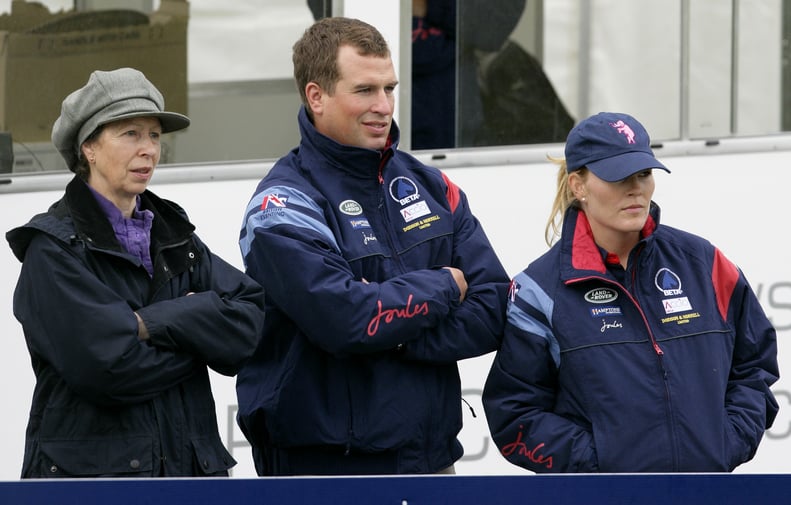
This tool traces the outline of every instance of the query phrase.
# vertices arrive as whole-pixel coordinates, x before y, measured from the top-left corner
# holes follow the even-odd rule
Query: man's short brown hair
[[[357,19],[341,17],[329,17],[317,21],[305,31],[302,37],[294,44],[292,58],[294,69],[294,77],[303,103],[307,105],[307,98],[305,92],[306,85],[310,82],[315,82],[330,95],[334,93],[336,84],[340,78],[337,62],[337,56],[341,46],[348,45],[357,49],[359,54],[366,56],[390,57],[390,52],[387,43],[379,31],[371,25]]]

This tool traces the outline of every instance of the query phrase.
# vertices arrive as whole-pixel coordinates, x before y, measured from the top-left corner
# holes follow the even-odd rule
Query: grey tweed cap
[[[156,117],[160,120],[163,134],[187,128],[191,122],[187,116],[177,113],[164,111],[164,99],[161,93],[140,71],[130,68],[120,68],[112,71],[93,71],[86,85],[68,95],[63,101],[60,115],[53,125],[52,134],[52,141],[65,160],[70,170],[74,171],[79,158],[80,146],[97,127],[119,120],[136,117]]]

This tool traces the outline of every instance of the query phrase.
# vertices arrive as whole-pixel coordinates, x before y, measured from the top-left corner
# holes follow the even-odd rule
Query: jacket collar
[[[85,182],[76,175],[67,185],[64,196],[50,207],[47,212],[34,216],[27,224],[11,230],[5,235],[16,258],[22,261],[30,241],[36,233],[46,233],[61,241],[68,243],[75,238],[88,242],[94,247],[118,253],[124,253],[116,238],[111,225]],[[174,203],[161,199],[153,193],[147,190],[141,196],[141,208],[151,210],[154,215],[151,234],[152,258],[161,247],[184,242],[191,237],[194,227],[187,219],[183,210]]]
[[[400,131],[394,119],[392,123],[387,145],[382,151],[341,144],[317,131],[304,105],[299,109],[298,120],[301,136],[299,152],[308,168],[328,162],[339,169],[350,173],[356,176],[378,176],[382,163],[390,159],[397,149],[400,137]],[[321,160],[315,163],[311,160]]]
[[[107,250],[122,252],[122,249],[115,236],[112,226],[85,182],[76,175],[67,186],[64,198],[68,211],[71,215],[77,235],[82,238],[86,239],[95,246]],[[141,209],[150,210],[154,215],[151,233],[152,250],[169,244],[182,242],[190,237],[194,230],[194,226],[189,222],[181,209],[174,208],[172,204],[160,198],[147,189],[141,196]]]
[[[564,282],[580,277],[605,275],[607,270],[601,250],[595,242],[587,217],[583,211],[577,207],[572,206],[567,209],[564,217],[561,238],[559,245],[561,258],[561,277]],[[641,234],[641,243],[645,242],[651,238],[659,224],[660,212],[659,206],[652,201],[649,214]]]
[[[70,213],[77,236],[102,249],[119,252],[123,251],[115,236],[112,226],[106,217],[99,203],[91,192],[87,184],[81,179],[75,176],[68,184],[63,198],[65,205],[56,206],[56,214]]]

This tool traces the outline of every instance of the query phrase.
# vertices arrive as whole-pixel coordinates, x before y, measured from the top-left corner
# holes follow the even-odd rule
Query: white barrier
[[[791,152],[788,137],[770,137],[704,147],[701,142],[670,143],[655,151],[673,173],[656,172],[655,200],[662,209],[662,222],[707,237],[743,269],[778,331],[781,374],[791,369],[791,352],[784,340],[791,337],[791,266],[788,261],[787,188],[791,188]],[[509,273],[513,275],[546,250],[542,234],[555,191],[556,168],[544,160],[546,154],[562,155],[562,146],[553,145],[516,150],[486,150],[458,151],[434,161],[467,193],[472,206]],[[151,190],[182,205],[211,249],[238,267],[242,265],[237,240],[243,210],[257,183],[271,163],[255,162],[160,168]],[[24,433],[33,385],[33,376],[20,325],[12,315],[12,295],[20,265],[6,245],[0,247],[0,330],[4,343],[0,359],[0,380],[4,385],[0,423],[0,480],[11,480],[19,477],[24,444]],[[467,454],[456,466],[459,475],[522,474],[526,472],[504,461],[490,439],[479,395],[492,355],[461,362],[464,395],[478,417],[464,407],[464,426],[460,438]],[[59,198],[69,174],[9,178],[10,184],[0,184],[0,230],[4,231],[21,224]],[[774,387],[781,409],[773,428],[766,436],[754,460],[736,469],[740,473],[788,473],[791,467],[786,456],[791,449],[791,389],[784,375]],[[255,476],[248,447],[234,421],[235,401],[234,380],[216,375],[212,377],[221,434],[239,464],[234,470],[234,477]]]

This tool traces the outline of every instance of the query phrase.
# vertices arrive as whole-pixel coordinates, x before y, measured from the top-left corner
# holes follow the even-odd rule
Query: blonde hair
[[[548,246],[552,246],[561,235],[563,220],[566,210],[573,205],[578,206],[578,202],[572,191],[568,180],[569,176],[565,159],[547,156],[547,159],[558,166],[557,181],[557,188],[550,215],[545,228],[545,240]],[[583,167],[576,171],[584,178],[587,173],[587,168]]]

